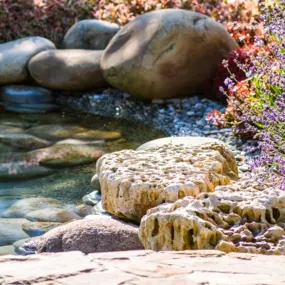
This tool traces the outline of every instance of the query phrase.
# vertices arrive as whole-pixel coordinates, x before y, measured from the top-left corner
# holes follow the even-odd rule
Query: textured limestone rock
[[[137,221],[145,214],[147,210],[160,204],[167,202],[173,202],[185,196],[196,196],[202,192],[212,192],[216,186],[230,183],[230,178],[236,178],[237,174],[237,167],[232,153],[226,149],[223,145],[213,144],[190,147],[178,145],[169,145],[151,149],[144,151],[138,151],[126,150],[105,155],[99,159],[96,166],[96,170],[99,177],[101,188],[103,208],[107,211],[117,216]]]
[[[143,14],[124,26],[114,37],[104,51],[101,62],[102,72],[107,81],[115,87],[140,98],[147,99],[177,97],[188,96],[202,91],[206,80],[213,78],[217,66],[230,51],[239,47],[222,25],[202,14],[178,9],[166,9]]]
[[[144,249],[138,237],[138,227],[134,225],[125,223],[121,221],[100,216],[100,218],[94,219],[89,219],[72,222],[54,229],[48,232],[34,242],[35,246],[37,252],[51,252],[70,251],[79,250],[85,253],[99,252],[114,251],[127,250]]]
[[[159,284],[168,285],[200,285],[204,284],[211,285],[279,285],[285,283],[284,265],[285,261],[285,256],[269,256],[237,253],[225,254],[219,251],[201,251],[165,252],[139,251],[100,253],[85,255],[79,252],[74,252],[50,254],[42,254],[31,256],[14,256],[0,257],[1,268],[0,273],[0,281],[4,284],[38,284],[42,285],[53,284],[77,285],[89,284],[112,285],[124,284],[133,285],[155,285]]]
[[[51,89],[68,90],[85,90],[105,87],[107,84],[101,72],[100,63],[102,51],[74,50],[53,50],[43,52],[33,57],[29,63],[29,70],[32,77],[41,85]]]
[[[147,214],[141,221],[139,236],[145,247],[155,250],[176,250],[199,249],[218,249],[227,252],[241,252],[271,254],[285,254],[285,192],[277,189],[271,188],[261,191],[251,188],[244,191],[239,191],[235,187],[221,186],[216,188],[215,193],[203,193],[198,198],[186,197],[172,204],[165,204],[149,210]]]
[[[67,33],[64,38],[63,44],[64,48],[69,49],[75,49],[96,50],[104,50],[108,44],[115,34],[119,31],[120,27],[116,24],[105,21],[92,19],[83,20],[76,23],[71,27]]]
[[[0,85],[11,84],[23,82],[31,78],[28,71],[28,63],[31,58],[35,55],[42,51],[51,49],[55,49],[55,45],[47,39],[40,37],[28,37],[5,43],[0,45],[0,55],[1,53],[0,62],[1,69],[0,72]]]
[[[137,148],[137,150],[145,150],[151,148],[156,148],[165,145],[182,145],[195,146],[199,146],[203,144],[215,143],[220,144],[225,144],[220,140],[216,139],[207,137],[202,137],[196,136],[198,137],[189,136],[185,136],[187,137],[166,137],[158,139],[153,140],[145,143]]]

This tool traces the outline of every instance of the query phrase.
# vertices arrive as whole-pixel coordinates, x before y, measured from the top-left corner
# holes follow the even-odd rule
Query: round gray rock
[[[101,72],[100,63],[102,51],[81,50],[52,50],[50,51],[42,52],[31,59],[29,63],[29,70],[33,78],[41,85],[52,89],[65,90],[84,90],[101,88],[106,86],[106,82],[103,77]]]
[[[20,83],[30,79],[29,73],[27,68],[29,60],[35,55],[42,51],[53,49],[55,49],[55,45],[47,39],[40,37],[27,37],[21,39],[5,43],[0,45],[0,52],[1,56],[0,59],[0,64],[1,68],[0,71],[0,85],[9,84]]]
[[[140,16],[123,27],[113,38],[103,53],[101,64],[103,74],[108,83],[117,88],[139,98],[146,99],[164,98],[188,96],[202,91],[206,81],[212,78],[216,71],[217,65],[227,56],[229,52],[238,47],[238,45],[222,25],[202,14],[178,9],[167,9],[147,13]]]
[[[97,50],[101,50],[105,49],[108,44],[115,34],[119,31],[120,27],[116,24],[101,20],[88,19],[90,20],[83,20],[78,22],[71,27],[67,33],[64,38],[63,44],[64,48],[69,49],[76,49]]]
[[[114,251],[135,250],[144,249],[138,237],[138,227],[134,225],[125,223],[111,218],[99,218],[101,219],[75,221],[51,230],[36,241],[37,252],[55,252],[79,250],[85,253]]]
[[[186,136],[188,137],[170,137],[162,138],[150,141],[138,147],[137,150],[145,150],[151,148],[155,148],[160,147],[164,145],[181,145],[179,144],[193,146],[198,146],[203,144],[212,143],[224,144],[222,141],[217,139],[205,137],[192,137]]]
[[[9,85],[1,88],[0,91],[2,94],[2,99],[7,102],[21,104],[32,104],[49,103],[54,101],[55,99],[54,95],[51,91],[41,87],[30,86],[20,85]]]

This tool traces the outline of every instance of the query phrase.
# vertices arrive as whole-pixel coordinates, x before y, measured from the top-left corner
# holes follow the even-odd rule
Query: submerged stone
[[[18,85],[8,85],[1,88],[0,91],[2,94],[2,98],[4,102],[7,102],[15,104],[19,104],[19,106],[21,106],[25,108],[37,108],[39,108],[35,106],[41,106],[42,103],[50,103],[54,101],[55,97],[52,91],[41,87],[32,86]]]
[[[21,239],[28,238],[28,236],[22,229],[22,225],[28,220],[24,219],[10,219],[12,218],[6,219],[0,218],[0,246],[9,245],[13,244],[14,242],[19,240]]]
[[[14,255],[16,254],[15,249],[13,245],[7,245],[5,246],[1,246],[0,249],[0,256],[7,255]]]
[[[102,150],[96,147],[85,145],[61,144],[55,144],[49,147],[37,150],[27,153],[34,160],[39,161],[40,164],[49,167],[64,167],[75,166],[89,163],[97,161],[103,154]]]
[[[59,106],[54,104],[44,104],[46,103],[40,104],[20,104],[4,103],[4,106],[5,110],[13,112],[24,113],[44,113],[54,111],[59,109]]]
[[[32,150],[46,147],[50,145],[51,143],[47,141],[28,134],[0,134],[0,143],[3,143],[20,150]]]
[[[52,222],[27,222],[22,225],[22,227],[23,231],[31,237],[35,237],[40,236],[53,229],[61,225],[62,225],[62,223]],[[28,244],[31,241],[27,241]]]
[[[55,208],[47,208],[45,209],[37,210],[30,212],[26,215],[26,218],[30,221],[49,222],[53,222],[62,223],[69,222],[75,220],[81,219],[82,218],[75,213],[67,209]]]
[[[26,215],[33,211],[40,210],[40,209],[57,208],[61,208],[62,206],[61,202],[55,199],[49,198],[27,198],[19,201],[14,204],[6,211],[2,214],[2,217],[11,218],[19,218],[26,217]]]
[[[38,165],[38,161],[33,161],[35,162],[29,161],[9,161],[5,162],[0,162],[0,181],[5,181],[24,180],[29,179],[51,175],[55,170]]]
[[[91,140],[111,140],[120,138],[121,134],[119,132],[105,131],[88,129],[84,127],[78,125],[66,124],[46,124],[48,125],[43,125],[30,128],[28,131],[29,133],[42,138],[54,140],[70,139],[70,138],[74,139]]]

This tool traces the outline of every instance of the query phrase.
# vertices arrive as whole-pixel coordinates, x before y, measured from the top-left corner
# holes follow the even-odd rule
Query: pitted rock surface
[[[238,173],[237,167],[232,153],[222,145],[216,144],[209,144],[201,146],[195,146],[191,147],[179,145],[169,145],[142,151],[138,151],[126,150],[105,155],[98,160],[96,170],[99,177],[101,188],[103,208],[114,215],[136,221],[140,221],[141,217],[145,214],[147,210],[165,202],[173,202],[186,196],[196,196],[202,192],[213,192],[216,186],[221,185],[229,184],[232,178],[236,178]]]
[[[176,250],[199,249],[218,249],[227,252],[242,252],[268,254],[285,254],[285,192],[278,189],[271,188],[261,191],[251,188],[242,191],[238,191],[237,187],[225,186],[216,187],[215,193],[203,193],[198,198],[186,197],[171,204],[165,204],[149,210],[147,214],[142,220],[139,235],[145,247],[155,250]]]

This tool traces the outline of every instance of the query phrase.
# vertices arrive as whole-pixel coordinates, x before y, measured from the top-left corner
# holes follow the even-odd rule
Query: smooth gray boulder
[[[76,50],[54,50],[43,52],[33,57],[29,63],[29,70],[31,75],[39,84],[48,88],[62,90],[85,90],[102,88],[106,86],[107,84],[101,73],[100,63],[102,51],[81,50]]]
[[[43,51],[57,48],[52,42],[47,39],[40,37],[28,37],[5,43],[0,45],[0,55],[1,53],[0,62],[1,67],[0,72],[0,85],[8,84],[21,83],[31,79],[27,67],[30,60],[33,56]]]
[[[101,61],[101,67],[104,77],[110,85],[141,99],[169,98],[193,95],[203,91],[205,82],[213,77],[219,63],[233,50],[239,46],[221,24],[202,14],[179,9],[166,9],[146,13],[136,18],[121,29],[114,37],[104,51]]]
[[[121,28],[116,24],[101,20],[90,19],[88,20],[83,20],[76,23],[70,28],[64,38],[63,45],[65,49],[78,49],[97,50],[101,50],[105,49],[108,44],[113,37]]]

